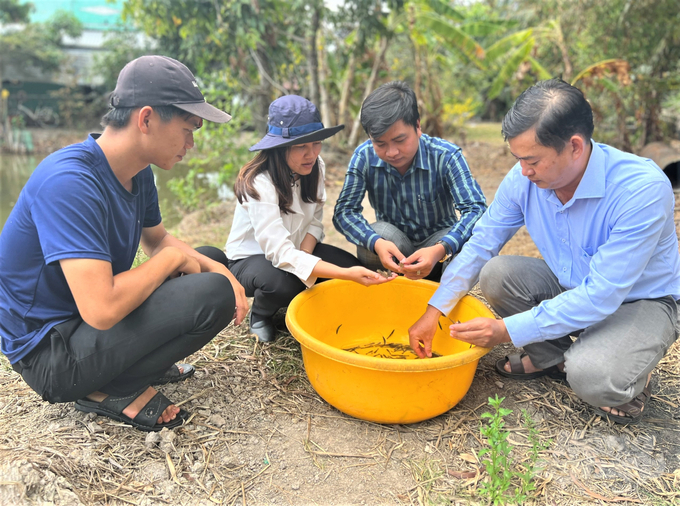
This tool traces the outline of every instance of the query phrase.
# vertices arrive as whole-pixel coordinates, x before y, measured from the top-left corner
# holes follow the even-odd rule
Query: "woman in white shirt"
[[[273,341],[276,333],[271,317],[282,307],[286,307],[297,294],[322,279],[335,278],[351,280],[366,285],[378,284],[391,279],[360,266],[357,258],[342,249],[321,243],[324,237],[322,221],[323,207],[326,197],[324,184],[325,164],[319,156],[322,140],[336,134],[344,125],[324,128],[318,110],[310,101],[295,95],[287,95],[274,101],[269,107],[268,132],[262,140],[249,149],[260,152],[241,169],[234,187],[238,202],[226,247],[227,266],[244,288],[247,296],[254,297],[250,315],[250,330],[263,342]]]

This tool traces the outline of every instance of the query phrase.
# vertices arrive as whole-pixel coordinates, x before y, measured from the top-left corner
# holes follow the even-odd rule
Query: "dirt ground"
[[[200,352],[188,359],[197,366],[197,374],[186,382],[159,388],[193,415],[188,424],[174,431],[148,435],[103,418],[76,412],[71,404],[51,405],[42,401],[11,369],[3,356],[0,362],[0,504],[127,504],[144,505],[279,504],[284,505],[485,504],[478,491],[486,476],[475,455],[486,444],[480,435],[481,414],[490,410],[486,400],[495,394],[507,398],[502,405],[514,411],[505,419],[517,471],[529,462],[529,433],[519,414],[525,408],[536,423],[540,439],[548,448],[540,453],[536,490],[524,504],[558,505],[605,504],[680,505],[680,345],[676,344],[657,369],[653,380],[654,394],[642,423],[624,428],[603,421],[565,385],[545,378],[524,382],[502,379],[493,372],[493,363],[513,347],[499,347],[481,359],[469,393],[455,408],[431,420],[411,425],[381,425],[354,419],[331,407],[315,393],[305,374],[299,346],[286,330],[282,312],[278,315],[279,337],[274,344],[261,346],[247,332],[247,325],[230,326]],[[489,202],[514,160],[501,144],[472,143],[465,146],[465,155]],[[187,217],[175,232],[193,245],[224,244],[234,204],[221,204]],[[332,207],[341,186],[347,154],[324,153],[329,164],[326,242],[351,248],[329,223]],[[504,248],[503,254],[539,255],[526,232],[521,232]]]

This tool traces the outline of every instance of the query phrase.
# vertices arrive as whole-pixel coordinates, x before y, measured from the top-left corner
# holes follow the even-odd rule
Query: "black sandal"
[[[181,363],[179,364],[174,364],[161,376],[156,380],[151,383],[152,386],[157,385],[164,385],[170,383],[174,383],[182,381],[192,376],[195,372],[195,368],[190,364]],[[178,367],[181,367],[183,371],[181,374]]]
[[[80,411],[87,412],[92,412],[132,426],[139,430],[147,432],[157,432],[165,428],[170,429],[181,426],[190,414],[181,408],[175,419],[165,423],[157,423],[158,419],[165,409],[174,404],[161,393],[157,392],[132,420],[122,412],[127,406],[148,389],[146,387],[128,396],[120,397],[107,396],[102,402],[93,401],[86,398],[80,399],[75,402],[75,408]]]
[[[527,380],[539,378],[545,376],[558,380],[566,380],[566,373],[559,370],[557,366],[552,366],[542,370],[529,373],[526,373],[522,362],[522,358],[528,355],[525,351],[520,354],[509,355],[504,358],[498,360],[495,365],[496,372],[502,376],[509,378],[521,380]],[[504,367],[507,362],[510,362],[511,372],[506,371]]]

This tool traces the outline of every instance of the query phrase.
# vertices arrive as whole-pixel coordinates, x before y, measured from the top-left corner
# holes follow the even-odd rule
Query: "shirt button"
[[[567,270],[567,269],[565,266],[563,269],[563,272],[566,272]]]
[[[566,239],[562,239],[562,242],[565,243],[566,243]]]

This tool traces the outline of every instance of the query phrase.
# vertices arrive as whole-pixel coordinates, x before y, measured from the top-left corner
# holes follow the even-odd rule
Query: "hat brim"
[[[174,106],[201,118],[205,120],[217,123],[226,123],[232,119],[231,115],[230,115],[225,112],[220,110],[206,102],[198,102],[192,103],[171,104]]]
[[[344,128],[344,124],[336,126],[321,129],[311,133],[295,137],[291,137],[285,138],[281,136],[268,133],[257,143],[248,149],[251,151],[255,151],[286,147],[301,144],[323,140],[332,136]]]

